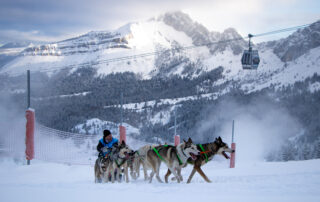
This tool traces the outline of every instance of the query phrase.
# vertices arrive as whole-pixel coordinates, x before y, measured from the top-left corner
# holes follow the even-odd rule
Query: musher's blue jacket
[[[98,145],[97,144],[97,149],[99,153],[103,153],[104,156],[110,152],[112,147],[114,144],[118,144],[118,139],[114,138],[111,138],[113,139],[109,142],[105,142],[103,138],[101,140],[100,138]],[[106,147],[108,148],[108,152],[102,152],[102,148],[103,148]]]

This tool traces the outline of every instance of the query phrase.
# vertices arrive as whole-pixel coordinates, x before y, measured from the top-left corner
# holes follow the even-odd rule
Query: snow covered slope
[[[119,131],[119,124],[113,122],[101,120],[97,118],[93,118],[88,120],[84,123],[78,124],[71,130],[74,132],[82,134],[90,134],[97,135],[96,142],[96,144],[101,137],[102,139],[103,130],[106,129],[110,130],[114,137],[119,139],[120,138]],[[137,139],[137,138],[140,134],[140,130],[126,123],[121,124],[126,128],[126,143],[133,149],[137,149],[142,146],[146,144],[146,142]],[[94,149],[95,151],[95,146]]]
[[[72,66],[79,67],[77,66],[91,65],[99,70],[97,71],[102,74],[108,74],[114,72],[119,72],[130,71],[136,73],[140,73],[147,77],[150,72],[154,69],[154,57],[142,58],[128,62],[124,61],[109,63],[102,62],[105,60],[120,57],[158,51],[160,48],[163,49],[173,48],[173,42],[183,45],[188,46],[192,45],[192,40],[184,33],[175,30],[161,21],[153,20],[143,22],[128,24],[112,32],[103,31],[99,32],[92,32],[78,37],[55,43],[28,48],[21,53],[20,57],[2,67],[4,72],[16,74],[25,72],[28,67],[32,71],[41,71],[45,69],[60,69]]]
[[[239,54],[246,44],[243,40],[231,43],[198,48],[185,51],[177,51],[176,55],[171,55],[174,53],[155,55],[147,57],[109,63],[104,61],[109,59],[166,50],[186,46],[197,45],[229,39],[241,36],[233,29],[228,29],[221,33],[208,31],[206,28],[193,21],[189,16],[181,12],[173,12],[142,22],[130,23],[113,31],[93,31],[81,36],[54,43],[43,45],[30,47],[21,52],[19,57],[5,65],[0,73],[6,72],[12,75],[21,74],[30,69],[31,71],[60,70],[64,68],[77,68],[85,66],[90,66],[98,69],[98,74],[109,74],[113,72],[121,72],[128,71],[142,74],[143,78],[147,78],[159,72],[159,67],[164,66],[155,60],[160,57],[160,63],[167,62],[165,57],[170,57],[169,60],[177,59],[179,63],[186,65],[205,57],[209,57],[211,53],[223,51],[228,47],[232,48],[233,53]],[[174,68],[175,70],[170,73],[182,73],[178,68]],[[182,25],[186,26],[182,29]]]
[[[237,202],[241,201],[252,202],[287,202],[303,201],[314,202],[318,202],[320,197],[320,160],[315,160],[277,163],[253,162],[242,164],[237,161],[236,168],[232,169],[228,168],[228,162],[221,158],[217,158],[203,166],[203,170],[212,181],[212,183],[207,183],[196,173],[191,184],[171,182],[168,184],[160,184],[156,180],[151,184],[144,181],[141,177],[136,181],[130,181],[127,185],[126,183],[104,184],[94,184],[93,166],[71,166],[60,164],[32,161],[30,166],[23,165],[19,162],[15,162],[2,159],[0,163],[0,193],[2,201],[11,202],[41,202],[45,201],[50,202],[68,202],[73,201],[82,202],[107,200],[110,201],[155,202],[166,201],[184,201],[188,202],[199,201],[220,201]],[[191,167],[189,166],[181,171],[185,181],[191,172]],[[166,170],[163,165],[159,176],[163,177]]]
[[[102,134],[102,132],[104,129],[108,129],[112,131],[114,134],[118,133],[118,124],[108,121],[104,121],[97,118],[94,118],[87,120],[86,123],[79,124],[74,127],[74,131],[85,134]],[[122,125],[126,127],[126,133],[134,136],[139,134],[139,129],[136,128],[126,123],[122,123],[124,124]]]
[[[271,49],[264,48],[260,49],[260,55],[261,61],[258,70],[254,70],[250,71],[241,69],[241,56],[232,55],[231,51],[226,51],[218,54],[211,58],[204,60],[204,63],[207,70],[220,66],[220,65],[224,67],[223,78],[217,81],[216,85],[219,85],[228,81],[236,81],[241,84],[241,88],[249,93],[253,91],[257,91],[272,85],[276,88],[283,86],[291,85],[298,81],[304,81],[306,78],[311,77],[315,74],[320,74],[320,69],[319,65],[320,59],[320,47],[312,49],[303,55],[292,61],[286,62],[282,62]]]
[[[14,58],[8,62],[0,69],[0,73],[8,73],[13,76],[24,73],[28,69],[34,72],[43,71],[57,72],[65,68],[72,71],[81,67],[91,67],[97,69],[98,75],[105,75],[117,72],[132,72],[140,75],[142,79],[147,79],[155,76],[168,77],[175,75],[193,78],[219,67],[223,67],[223,77],[214,85],[219,85],[230,81],[240,83],[241,88],[249,93],[268,87],[272,85],[276,87],[293,84],[297,81],[302,81],[316,73],[319,74],[320,46],[320,21],[316,22],[305,28],[297,31],[288,37],[283,39],[259,44],[254,47],[259,50],[261,62],[257,71],[242,70],[240,60],[243,49],[247,49],[247,42],[242,40],[225,43],[209,45],[185,50],[178,49],[181,47],[211,43],[221,40],[227,40],[241,37],[234,29],[230,28],[221,33],[217,32],[211,32],[199,23],[193,21],[188,15],[181,12],[170,12],[155,18],[141,22],[130,23],[113,31],[98,31],[90,32],[81,36],[50,44],[30,47],[21,52],[19,56]],[[123,60],[107,61],[111,59],[153,52],[158,53],[147,57],[140,57]],[[175,49],[168,52],[160,52],[168,49]]]
[[[217,32],[211,32],[201,25],[194,21],[187,15],[181,12],[170,12],[155,18],[142,22],[130,23],[113,31],[90,32],[78,37],[55,43],[30,47],[21,52],[19,56],[4,65],[0,71],[14,75],[25,73],[26,69],[33,71],[44,71],[57,72],[64,68],[71,70],[81,67],[91,67],[96,68],[99,75],[106,75],[111,73],[128,71],[141,75],[144,80],[156,76],[169,76],[176,75],[192,77],[196,77],[202,73],[210,71],[218,67],[223,67],[223,77],[214,85],[219,85],[231,81],[239,82],[242,89],[251,92],[271,86],[279,87],[292,84],[298,81],[302,81],[316,73],[319,74],[320,46],[320,21],[314,23],[308,27],[299,30],[288,37],[281,40],[258,44],[255,48],[259,50],[261,62],[257,71],[242,70],[240,61],[242,50],[247,48],[247,43],[243,40],[236,41],[229,43],[216,44],[185,50],[176,49],[170,52],[159,52],[154,55],[118,61],[105,61],[110,59],[160,51],[194,45],[204,44],[241,37],[234,29],[230,28],[221,33]]]

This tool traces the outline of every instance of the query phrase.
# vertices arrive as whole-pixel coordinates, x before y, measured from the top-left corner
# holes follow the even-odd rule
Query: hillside
[[[120,98],[122,92],[124,97],[124,122],[139,130],[137,138],[143,141],[154,142],[159,139],[166,141],[172,141],[175,109],[177,113],[177,130],[182,138],[191,137],[199,142],[207,141],[219,135],[227,137],[230,135],[230,124],[233,118],[239,126],[237,134],[249,135],[247,139],[259,141],[255,137],[269,137],[267,142],[277,141],[276,154],[266,153],[265,158],[271,160],[294,160],[286,154],[292,149],[299,154],[297,159],[317,158],[317,152],[320,148],[319,139],[320,129],[318,121],[320,117],[320,67],[320,20],[305,28],[300,29],[283,39],[253,45],[259,52],[261,61],[257,71],[242,70],[240,61],[242,51],[247,48],[247,42],[243,39],[226,43],[208,45],[190,49],[179,49],[183,47],[204,44],[241,37],[234,28],[229,28],[222,32],[211,31],[181,12],[172,12],[141,22],[129,23],[114,31],[93,31],[81,36],[53,43],[29,47],[20,52],[5,63],[0,70],[0,90],[4,96],[0,100],[3,106],[9,106],[20,111],[20,117],[26,105],[26,69],[31,69],[31,102],[37,113],[37,120],[46,126],[64,131],[85,132],[76,126],[83,124],[95,131],[100,131],[89,121],[95,119],[116,125],[120,122]],[[157,52],[147,57],[140,57],[117,60],[113,59],[150,52]],[[10,113],[10,107],[4,107],[3,111]],[[304,145],[299,148],[294,145]]]

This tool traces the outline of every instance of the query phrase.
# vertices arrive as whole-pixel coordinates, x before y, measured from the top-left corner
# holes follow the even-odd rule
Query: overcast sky
[[[0,44],[12,41],[28,40],[45,41],[56,41],[80,35],[93,30],[112,30],[130,22],[146,20],[164,13],[168,11],[175,11],[180,10],[190,15],[192,19],[202,24],[212,31],[222,31],[229,27],[233,27],[244,36],[250,33],[254,34],[294,26],[315,22],[320,19],[320,0],[206,0],[103,0],[11,0],[0,0]],[[273,36],[260,39],[260,41],[278,38],[281,36]]]

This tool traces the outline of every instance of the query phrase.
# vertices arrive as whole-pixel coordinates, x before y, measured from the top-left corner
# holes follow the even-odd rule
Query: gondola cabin
[[[250,34],[248,35],[249,39],[249,50],[244,50],[241,60],[242,66],[243,69],[254,70],[256,70],[258,68],[260,61],[259,55],[257,50],[252,50],[251,43],[251,37],[253,37],[254,36]]]
[[[248,49],[250,50],[244,50],[243,55],[241,60],[242,66],[243,69],[247,69],[252,70],[257,69],[260,62],[260,60],[259,55],[257,50],[252,50]]]

